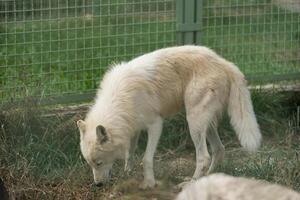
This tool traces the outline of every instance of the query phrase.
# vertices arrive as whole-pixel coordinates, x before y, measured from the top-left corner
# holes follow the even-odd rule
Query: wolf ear
[[[100,143],[101,144],[102,144],[108,141],[109,139],[109,138],[108,134],[106,130],[102,125],[98,125],[96,128],[96,133],[98,140]]]
[[[77,123],[77,125],[81,133],[84,133],[86,130],[86,123],[82,120],[78,120]]]

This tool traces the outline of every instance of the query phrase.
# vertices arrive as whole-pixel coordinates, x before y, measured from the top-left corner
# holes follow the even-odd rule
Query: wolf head
[[[101,185],[109,180],[110,176],[110,171],[112,167],[114,160],[115,160],[121,157],[121,149],[116,147],[112,141],[111,135],[110,131],[101,125],[93,125],[92,123],[88,123],[82,120],[77,121],[77,125],[80,131],[80,146],[82,154],[85,159],[88,163],[92,169],[95,185]]]

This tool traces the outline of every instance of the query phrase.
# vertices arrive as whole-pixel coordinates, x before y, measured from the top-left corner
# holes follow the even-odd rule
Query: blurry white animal
[[[84,157],[93,170],[95,184],[101,184],[108,180],[111,167],[115,159],[125,159],[125,169],[130,170],[130,156],[134,151],[138,138],[138,134],[143,128],[148,130],[148,142],[143,160],[144,176],[143,188],[152,187],[156,184],[153,171],[153,158],[162,130],[164,118],[171,116],[185,107],[190,133],[196,149],[196,169],[192,179],[197,179],[212,170],[223,157],[224,149],[217,132],[217,125],[223,111],[227,109],[233,127],[243,147],[250,151],[254,151],[259,147],[261,139],[260,131],[254,114],[250,96],[244,76],[234,64],[227,61],[208,48],[197,46],[183,46],[162,49],[143,55],[128,62],[115,65],[105,74],[98,91],[94,106],[92,106],[85,119],[77,122],[80,132],[80,147]],[[212,147],[212,159],[211,164],[206,142],[206,138]]]
[[[246,178],[237,177],[233,177],[228,175],[222,174],[213,174],[208,176],[200,178],[199,180],[189,183],[177,197],[176,200],[300,200],[300,194],[295,191],[279,185],[269,183],[265,181]]]

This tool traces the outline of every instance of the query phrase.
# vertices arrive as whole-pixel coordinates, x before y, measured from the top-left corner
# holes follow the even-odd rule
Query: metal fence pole
[[[189,44],[200,44],[201,37],[202,13],[202,4],[203,0],[177,0],[176,3],[176,23],[177,39],[177,43],[178,45]]]

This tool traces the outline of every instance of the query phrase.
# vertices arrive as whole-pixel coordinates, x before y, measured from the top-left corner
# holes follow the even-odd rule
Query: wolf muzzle
[[[110,169],[108,175],[108,176],[106,180],[101,181],[97,182],[94,182],[93,186],[94,185],[98,187],[103,187],[105,184],[106,183],[110,181],[112,174]]]

